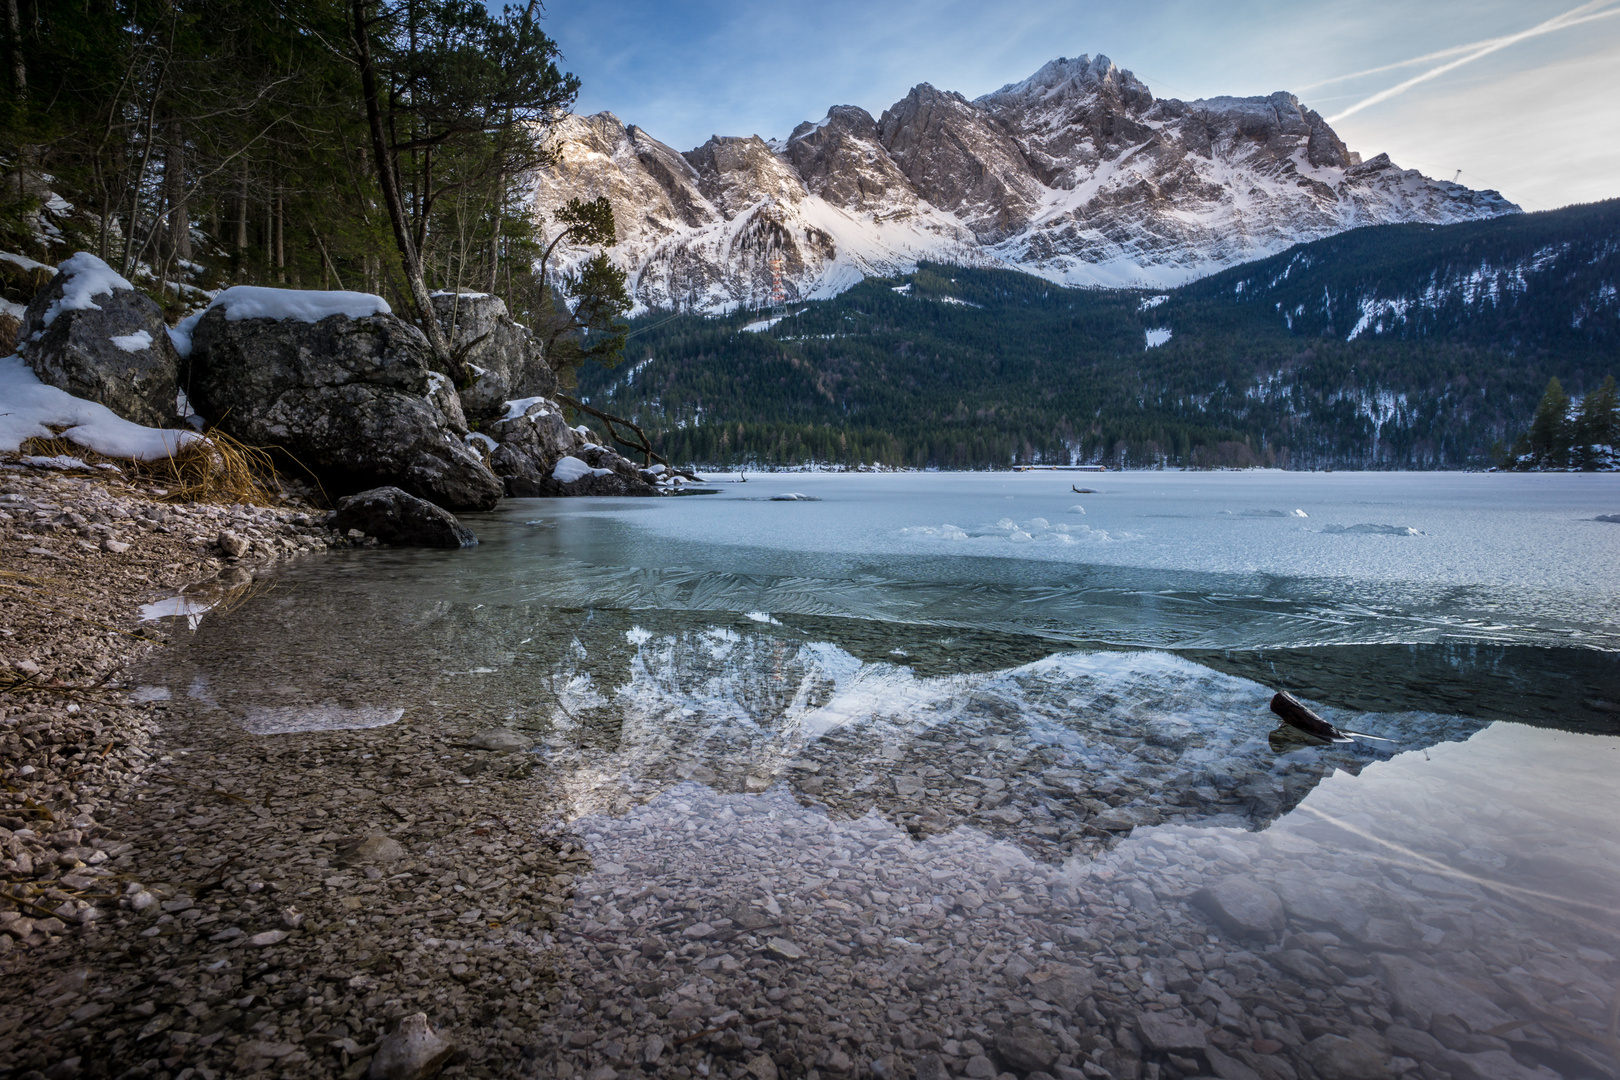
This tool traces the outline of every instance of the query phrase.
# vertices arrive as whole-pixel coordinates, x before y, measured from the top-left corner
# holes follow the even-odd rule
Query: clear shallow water
[[[203,723],[259,737],[366,729],[375,738],[451,740],[506,727],[535,740],[534,802],[551,828],[579,835],[598,869],[576,883],[574,914],[554,934],[574,987],[547,1024],[555,1073],[625,1065],[656,1035],[673,1047],[668,1069],[726,1069],[766,1048],[784,1069],[902,1075],[1032,1072],[1005,1032],[1031,1026],[1058,1051],[1045,1068],[1114,1075],[1335,1076],[1323,1059],[1373,1055],[1366,1075],[1602,1075],[1614,1066],[1609,1008],[1620,976],[1620,845],[1613,824],[1620,728],[1620,527],[1591,519],[1620,508],[1617,478],[1354,474],[1030,474],[760,477],[701,499],[514,502],[470,522],[484,543],[470,552],[360,552],[288,565],[247,601],[221,605],[150,679]],[[1320,748],[1278,732],[1265,704],[1276,686],[1289,686],[1340,724],[1392,743]],[[789,1019],[776,1044],[677,1043],[745,1002]],[[1156,1021],[1195,1029],[1200,1048],[1155,1048]],[[672,1005],[661,1015],[632,1008],[652,983]],[[770,502],[791,491],[820,501]]]

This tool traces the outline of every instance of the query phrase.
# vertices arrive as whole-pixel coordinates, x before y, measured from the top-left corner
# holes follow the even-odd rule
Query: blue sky
[[[1620,0],[1426,0],[1371,0],[1333,4],[1250,0],[1146,0],[1081,3],[1052,0],[826,0],[813,4],[623,0],[550,0],[547,27],[583,84],[578,112],[610,111],[682,151],[715,134],[785,136],[800,120],[817,119],[833,104],[857,104],[878,115],[920,81],[973,97],[1026,77],[1052,57],[1103,53],[1144,80],[1159,97],[1253,95],[1288,89],[1329,117],[1497,42],[1491,51],[1334,122],[1342,138],[1365,156],[1388,151],[1397,163],[1449,179],[1457,169],[1472,187],[1495,187],[1530,210],[1620,196]],[[1505,39],[1561,17],[1570,25],[1506,43]],[[1416,63],[1406,61],[1472,44],[1477,48]],[[1339,77],[1396,63],[1405,65],[1347,80]]]

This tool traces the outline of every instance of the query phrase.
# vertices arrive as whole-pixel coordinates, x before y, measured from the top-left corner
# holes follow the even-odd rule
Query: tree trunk
[[[247,165],[244,161],[240,180],[238,214],[236,222],[236,233],[235,244],[239,267],[244,257],[248,246],[249,178]]]
[[[163,256],[186,262],[191,262],[192,252],[185,175],[185,157],[184,134],[177,122],[171,121],[167,126],[163,182],[168,216]]]
[[[492,294],[496,293],[498,281],[498,262],[502,220],[504,208],[506,185],[506,175],[504,169],[497,174],[496,200],[492,234],[490,242],[488,282],[487,291]]]
[[[419,253],[412,237],[408,212],[401,193],[395,157],[385,133],[379,100],[379,87],[367,29],[369,0],[352,0],[352,34],[379,183],[401,258],[401,264],[412,303],[417,309],[418,321],[438,361],[445,365],[458,387],[467,383],[466,367],[454,354],[436,319],[423,274]]]
[[[278,284],[286,285],[284,237],[284,213],[283,194],[279,184],[275,194],[274,217],[274,257]]]
[[[26,57],[23,49],[21,23],[17,0],[6,0],[6,9],[8,40],[11,64],[11,80],[16,99],[20,102],[26,100],[28,95]]]

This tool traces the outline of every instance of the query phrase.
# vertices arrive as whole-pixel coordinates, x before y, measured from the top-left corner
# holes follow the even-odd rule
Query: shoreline
[[[523,1049],[484,1024],[510,1007],[506,1034],[537,1007],[506,993],[507,974],[484,979],[485,959],[525,955],[527,986],[545,979],[543,934],[586,856],[565,842],[508,836],[544,830],[510,806],[531,766],[507,757],[518,745],[414,745],[416,717],[383,728],[280,734],[273,741],[241,730],[199,730],[171,711],[167,693],[137,686],[138,673],[186,624],[139,621],[140,603],[185,594],[199,603],[169,605],[165,613],[220,618],[252,590],[253,570],[296,555],[372,541],[337,537],[299,510],[164,504],[155,490],[115,478],[8,469],[0,475],[0,612],[0,778],[0,872],[0,1075],[214,1078],[272,1070],[281,1075],[363,1076],[385,1035],[421,1008],[452,1021],[461,1075],[494,1075],[480,1060],[517,1061]],[[402,962],[398,935],[406,923],[434,929],[431,963]],[[372,758],[387,760],[393,776],[379,779]]]

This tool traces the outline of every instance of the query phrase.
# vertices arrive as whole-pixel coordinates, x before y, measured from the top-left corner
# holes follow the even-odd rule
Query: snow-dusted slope
[[[572,197],[612,199],[620,232],[611,255],[628,270],[640,305],[710,311],[763,303],[771,291],[770,258],[780,256],[790,298],[829,296],[872,274],[906,272],[922,259],[1023,269],[1071,285],[1167,287],[1359,225],[1401,222],[1450,223],[1516,212],[1497,192],[1479,192],[1396,167],[1383,155],[1363,163],[1318,115],[1284,92],[1263,98],[1156,99],[1142,82],[1100,56],[1054,60],[1032,77],[971,102],[923,83],[877,119],[856,106],[835,106],[821,122],[801,124],[786,141],[718,137],[683,155],[607,113],[567,119],[557,131],[558,163],[535,177],[534,207],[542,216]],[[564,263],[584,253],[562,252]]]

